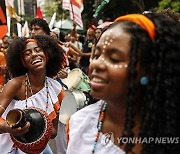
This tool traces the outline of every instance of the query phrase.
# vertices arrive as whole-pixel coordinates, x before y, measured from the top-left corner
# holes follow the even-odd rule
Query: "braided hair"
[[[126,119],[124,129],[121,136],[134,137],[133,129],[136,124],[133,120],[136,114],[136,108],[138,103],[141,108],[142,113],[141,126],[139,136],[148,138],[149,137],[153,137],[154,139],[157,137],[179,137],[180,131],[179,115],[180,113],[180,97],[179,93],[180,87],[180,40],[180,25],[176,22],[163,15],[156,13],[153,13],[145,15],[154,22],[156,33],[154,40],[150,38],[147,32],[138,25],[130,21],[119,21],[111,25],[110,28],[116,26],[120,26],[123,30],[131,35],[130,44],[131,48],[129,54],[130,58],[130,62],[128,65],[128,93],[127,98]],[[150,143],[144,143],[142,149],[142,154],[158,154],[171,153],[175,154],[179,153],[180,149],[180,141],[178,141],[178,144],[158,144],[154,142]],[[133,153],[132,149],[135,145],[132,143],[127,143],[125,146],[126,153]],[[146,76],[149,80],[146,86],[141,85],[139,81],[142,76]],[[139,68],[137,72],[137,67]]]

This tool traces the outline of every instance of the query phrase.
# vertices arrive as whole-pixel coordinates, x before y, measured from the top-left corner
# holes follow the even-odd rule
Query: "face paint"
[[[117,64],[119,65],[115,64],[114,65],[107,61],[104,57],[100,56],[98,59],[102,61],[103,64],[104,62],[104,64],[109,66],[113,68],[127,68],[129,66],[126,64]]]
[[[98,59],[102,61],[102,63],[103,63],[113,68],[126,68],[129,66],[126,64],[112,64],[108,58],[110,58],[103,55],[105,54],[105,53],[108,48],[109,47],[110,47],[112,43],[113,43],[115,39],[119,37],[121,34],[122,33],[117,33],[115,34],[111,37],[113,31],[112,30],[108,30],[110,31],[106,34],[108,35],[102,39],[104,41],[101,41],[100,46],[102,46],[102,53],[103,54],[99,55]]]
[[[131,36],[127,33],[123,31],[123,28],[119,27],[113,27],[112,30],[109,29],[103,33],[99,39],[99,40],[96,45],[92,55],[92,59],[90,63],[89,71],[91,82],[91,94],[96,98],[100,98],[106,100],[111,100],[116,97],[116,100],[121,99],[125,94],[127,89],[127,85],[128,69],[127,69],[129,62],[130,40]]]

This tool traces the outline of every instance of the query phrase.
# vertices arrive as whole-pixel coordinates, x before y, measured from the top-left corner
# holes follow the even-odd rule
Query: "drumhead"
[[[78,84],[81,80],[82,75],[82,71],[78,68],[74,68],[76,69],[71,70],[69,73],[67,78],[63,79],[62,78],[62,82],[66,84],[68,86],[68,90],[72,91]]]
[[[75,90],[72,92],[75,98],[77,105],[77,110],[81,109],[82,108],[86,105],[85,102],[86,104],[85,100],[86,102],[86,97],[84,93],[80,91],[76,90]]]
[[[72,92],[67,90],[64,98],[61,104],[61,106],[59,114],[59,121],[64,124],[66,124],[67,119],[78,110],[84,107],[86,99],[86,97],[82,92],[78,91],[74,91]]]

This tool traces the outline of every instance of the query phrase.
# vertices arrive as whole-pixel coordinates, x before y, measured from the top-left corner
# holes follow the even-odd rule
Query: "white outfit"
[[[60,83],[55,80],[51,78],[47,77],[48,86],[49,92],[49,97],[47,113],[49,114],[49,117],[53,119],[56,118],[57,114],[58,111],[60,107],[60,103],[58,97],[59,96],[61,95],[62,87]],[[41,90],[27,99],[27,106],[30,107],[37,107],[42,109],[46,111],[47,95],[46,87],[43,87]],[[0,134],[0,153],[3,154],[11,154],[11,150],[13,154],[14,152],[12,151],[15,151],[13,147],[13,143],[10,137],[9,133],[2,133],[4,134]],[[13,99],[10,103],[5,112],[3,113],[2,118],[6,119],[6,116],[8,112],[12,109],[18,108],[21,109],[25,109],[26,107],[26,100],[15,100]],[[48,145],[46,148],[42,154],[48,153],[49,154],[50,152]],[[20,150],[16,150],[16,153],[21,154],[23,154],[25,153]],[[48,149],[49,153],[45,151],[47,151]]]
[[[57,154],[66,154],[67,144],[65,130],[65,125],[63,123],[59,122],[58,123],[58,130],[57,135],[55,139],[56,144],[56,148]]]
[[[97,126],[100,112],[103,102],[99,101],[94,104],[92,104],[78,111],[74,114],[71,117],[69,123],[69,140],[66,154],[91,154],[93,149],[96,136],[98,131]],[[106,134],[101,133],[97,143],[95,153],[100,154],[125,154],[125,152],[117,146],[110,140],[109,139],[107,143],[107,139]]]

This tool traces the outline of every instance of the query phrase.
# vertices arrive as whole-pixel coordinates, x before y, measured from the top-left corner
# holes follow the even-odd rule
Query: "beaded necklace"
[[[28,93],[28,86],[29,86],[31,93],[31,97],[33,95],[33,91],[31,85],[28,74],[26,73],[25,88],[25,97],[26,109],[28,107],[27,103]],[[49,97],[49,91],[48,87],[47,76],[45,79],[46,93],[47,93],[46,98],[47,96],[46,103],[46,107],[45,111],[47,111],[48,107]]]
[[[105,102],[104,102],[101,109],[98,122],[97,129],[98,127],[98,133],[97,131],[96,137],[94,142],[93,151],[92,149],[92,154],[94,154],[96,149],[98,138],[99,140],[100,133],[102,129],[103,124],[105,117],[105,112],[107,107],[107,103]]]

